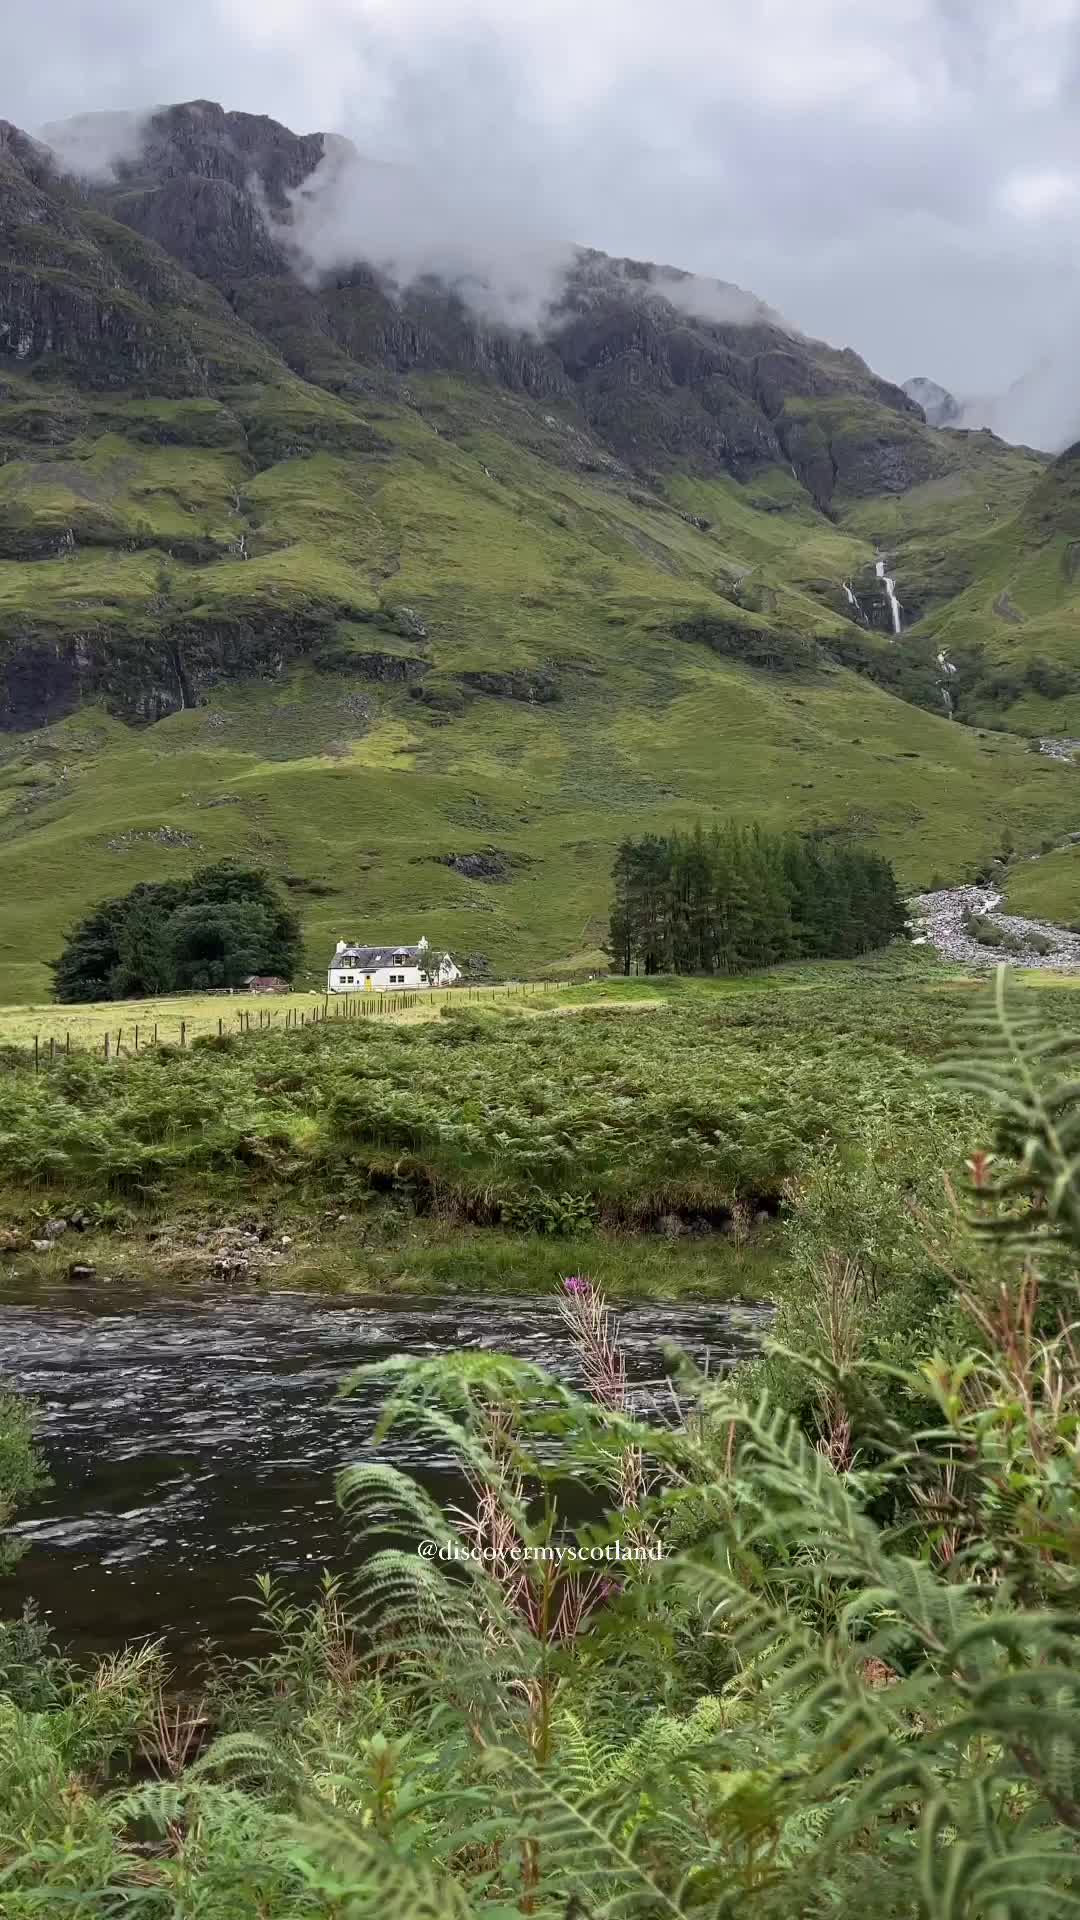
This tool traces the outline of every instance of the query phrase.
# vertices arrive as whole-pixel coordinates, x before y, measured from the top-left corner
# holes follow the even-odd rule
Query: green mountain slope
[[[956,669],[953,687],[959,715],[970,723],[1032,734],[1080,734],[1080,445],[1048,464],[1026,449],[1004,449],[988,434],[949,435],[978,457],[966,473],[960,468],[892,500],[854,502],[840,516],[849,531],[869,534],[888,552],[899,595],[916,622],[904,635],[904,648],[936,654],[944,647]]]
[[[1039,462],[986,437],[938,433],[857,359],[784,334],[766,317],[740,328],[690,320],[657,294],[654,271],[582,255],[560,327],[541,343],[486,331],[446,294],[394,306],[368,276],[316,293],[290,278],[221,157],[251,166],[279,193],[310,169],[313,150],[270,122],[170,109],[137,179],[91,196],[61,179],[21,134],[0,135],[0,773],[0,999],[43,999],[65,925],[99,897],[232,851],[267,859],[304,905],[313,971],[338,936],[427,938],[511,972],[595,964],[613,851],[622,835],[734,813],[874,840],[917,885],[973,871],[996,851],[1006,827],[1026,847],[1075,825],[1071,770],[1025,752],[1021,742],[952,725],[938,712],[933,650],[893,643],[854,617],[843,582],[874,583],[874,554],[906,512],[909,538],[940,525],[945,503],[969,533],[981,491],[1016,520],[1026,489],[1053,484]]]

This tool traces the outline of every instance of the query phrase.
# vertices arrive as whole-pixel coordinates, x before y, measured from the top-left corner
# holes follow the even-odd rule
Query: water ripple
[[[341,1565],[348,1552],[333,1494],[333,1474],[365,1451],[382,1399],[370,1386],[343,1400],[335,1397],[340,1381],[356,1366],[400,1353],[425,1354],[464,1347],[513,1353],[572,1383],[579,1377],[572,1343],[552,1301],[515,1297],[323,1297],[305,1293],[171,1294],[115,1287],[21,1296],[0,1290],[0,1349],[5,1377],[38,1402],[39,1434],[54,1484],[14,1529],[28,1547],[15,1584],[43,1600],[59,1635],[75,1646],[103,1646],[137,1633],[162,1633],[182,1647],[208,1632],[234,1642],[249,1631],[251,1608],[235,1598],[259,1570],[298,1577],[324,1563]],[[663,1348],[670,1343],[716,1371],[755,1346],[771,1310],[755,1303],[635,1302],[618,1309],[628,1377],[639,1406],[666,1394]],[[461,1482],[452,1457],[395,1428],[378,1455],[416,1473],[440,1499],[459,1495]]]

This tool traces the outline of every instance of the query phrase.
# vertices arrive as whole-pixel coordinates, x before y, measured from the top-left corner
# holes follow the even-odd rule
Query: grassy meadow
[[[1010,868],[1005,889],[1007,911],[1039,917],[1068,926],[1080,921],[1080,846],[1068,846],[1050,851],[1037,861],[1020,863]]]
[[[296,992],[272,994],[220,993],[165,995],[145,999],[87,1003],[0,1006],[0,1046],[31,1050],[37,1037],[40,1050],[80,1049],[101,1050],[108,1035],[110,1055],[128,1055],[155,1044],[180,1045],[201,1037],[308,1026],[324,1019],[332,1023],[363,1017],[410,1022],[437,1018],[444,1006],[489,1003],[514,998],[531,1008],[548,1005],[560,989],[553,981],[349,996]]]

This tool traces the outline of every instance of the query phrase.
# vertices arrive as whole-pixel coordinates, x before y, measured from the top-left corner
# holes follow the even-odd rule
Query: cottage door
[[[372,987],[372,976],[369,974],[365,976],[365,990],[371,991]]]

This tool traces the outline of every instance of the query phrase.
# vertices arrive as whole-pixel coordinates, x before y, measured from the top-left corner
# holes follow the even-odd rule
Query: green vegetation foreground
[[[615,1325],[591,1276],[570,1274],[557,1290],[589,1383],[578,1395],[527,1365],[486,1353],[390,1360],[365,1371],[385,1389],[385,1419],[460,1455],[473,1489],[468,1511],[447,1513],[372,1450],[339,1478],[339,1500],[371,1551],[355,1593],[331,1582],[314,1612],[296,1612],[263,1582],[267,1656],[214,1670],[201,1700],[175,1696],[155,1648],[123,1650],[84,1677],[49,1655],[32,1617],[0,1633],[0,1908],[6,1916],[141,1914],[156,1920],[433,1920],[641,1916],[669,1920],[1049,1920],[1080,1910],[1080,1475],[1080,1377],[1075,1268],[1080,1239],[1080,1098],[1060,1071],[1062,1044],[1043,994],[1021,1015],[1002,1001],[953,1055],[946,1086],[913,1066],[929,1026],[908,1010],[891,1047],[855,1036],[876,1090],[837,1140],[824,1133],[785,1188],[793,1287],[771,1352],[732,1380],[677,1374],[671,1404],[644,1421],[626,1392]],[[11,1493],[28,1485],[25,1424],[6,1409]],[[574,1530],[582,1486],[592,1489],[594,1525]]]
[[[928,1115],[958,1109],[955,1095],[912,1083],[911,1064],[944,1046],[951,1009],[924,987],[938,977],[897,949],[843,969],[789,970],[728,990],[723,982],[612,983],[591,989],[592,1003],[542,1018],[568,994],[448,1007],[427,1025],[329,1021],[310,1030],[202,1036],[188,1049],[163,1044],[118,1062],[76,1053],[32,1069],[24,1053],[0,1078],[0,1200],[14,1229],[44,1211],[153,1222],[183,1207],[271,1206],[304,1212],[331,1204],[370,1215],[386,1202],[414,1217],[548,1234],[724,1226],[738,1211],[777,1214],[786,1189],[831,1141],[855,1151],[874,1115],[887,1111],[898,1134],[915,1140]]]

